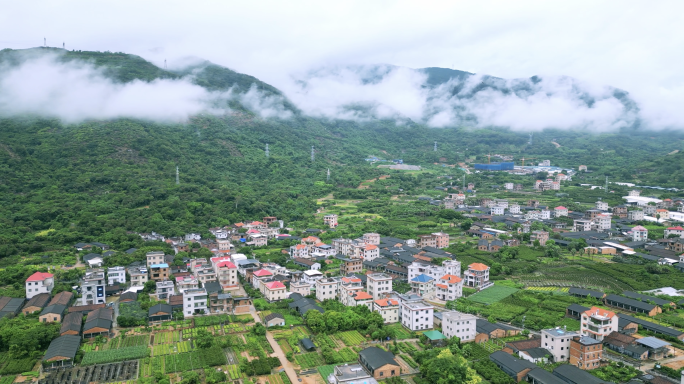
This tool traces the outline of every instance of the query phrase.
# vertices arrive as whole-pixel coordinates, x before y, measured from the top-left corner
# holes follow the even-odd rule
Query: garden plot
[[[40,381],[41,384],[49,384],[82,383],[88,383],[95,382],[102,383],[115,380],[122,381],[134,380],[138,375],[138,360],[117,363],[93,365],[86,367],[81,367],[47,373],[46,378]]]
[[[179,331],[171,331],[169,332],[158,332],[153,335],[154,340],[153,345],[165,344],[180,341],[180,335]]]
[[[315,352],[310,352],[312,353],[307,353],[295,356],[295,360],[302,370],[303,369],[314,368],[325,364],[323,357],[319,353]]]
[[[400,365],[402,373],[407,372],[405,373],[411,374],[418,373],[418,364],[408,355],[397,355],[396,358],[397,363]]]
[[[367,341],[358,331],[354,330],[355,331],[338,332],[340,333],[335,334],[337,338],[343,341],[345,345],[350,346],[350,347],[359,345]]]
[[[405,328],[399,323],[394,323],[396,324],[389,325],[388,328],[392,329],[394,333],[394,337],[398,340],[402,340],[411,338],[411,332],[409,331]]]
[[[495,285],[490,287],[468,297],[468,300],[479,303],[486,304],[492,304],[497,302],[513,294],[518,291],[518,289],[501,285]]]

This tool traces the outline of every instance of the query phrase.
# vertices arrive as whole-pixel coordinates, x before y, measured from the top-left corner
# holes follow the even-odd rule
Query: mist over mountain
[[[363,122],[390,119],[398,124],[419,123],[433,128],[454,127],[500,127],[529,132],[547,129],[578,129],[593,132],[612,132],[624,128],[660,129],[665,127],[642,117],[639,105],[626,91],[608,86],[596,86],[566,76],[507,79],[444,68],[425,68],[415,69],[386,65],[327,67],[294,75],[279,89],[254,77],[196,58],[174,63],[170,69],[160,68],[137,56],[120,53],[73,51],[51,48],[36,48],[24,50],[0,50],[0,115],[5,117],[27,115],[57,117],[67,122],[125,117],[171,122],[185,121],[191,116],[203,113],[221,115],[247,109],[263,118],[289,119],[299,114],[317,118]]]
[[[442,68],[411,69],[386,65],[319,69],[298,77],[288,95],[305,113],[321,117],[364,120],[375,118],[405,118],[434,127],[458,126],[481,127],[491,126],[506,127],[517,130],[537,131],[548,128],[569,129],[586,129],[594,131],[613,131],[620,128],[633,127],[639,125],[639,108],[626,92],[609,86],[594,87],[569,77],[533,77],[526,79],[507,79]]]

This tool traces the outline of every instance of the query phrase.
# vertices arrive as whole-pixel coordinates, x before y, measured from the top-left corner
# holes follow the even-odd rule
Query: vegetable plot
[[[138,346],[134,347],[127,347],[104,351],[90,352],[86,352],[82,361],[82,365],[88,365],[114,362],[137,359],[148,357],[150,352],[147,346]]]

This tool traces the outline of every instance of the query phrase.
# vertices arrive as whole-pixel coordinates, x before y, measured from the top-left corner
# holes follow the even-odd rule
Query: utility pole
[[[311,161],[313,162],[315,161],[315,157],[314,146],[312,146],[311,149]]]
[[[176,185],[179,185],[179,168],[177,165],[176,170]]]
[[[266,157],[268,158],[270,157],[269,146],[270,145],[266,144],[265,153]]]

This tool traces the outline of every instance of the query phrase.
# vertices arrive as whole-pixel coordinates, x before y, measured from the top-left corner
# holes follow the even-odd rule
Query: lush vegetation
[[[88,365],[114,362],[138,359],[149,356],[150,352],[146,345],[141,345],[139,346],[118,348],[104,351],[100,351],[86,352],[82,361],[82,365]]]

